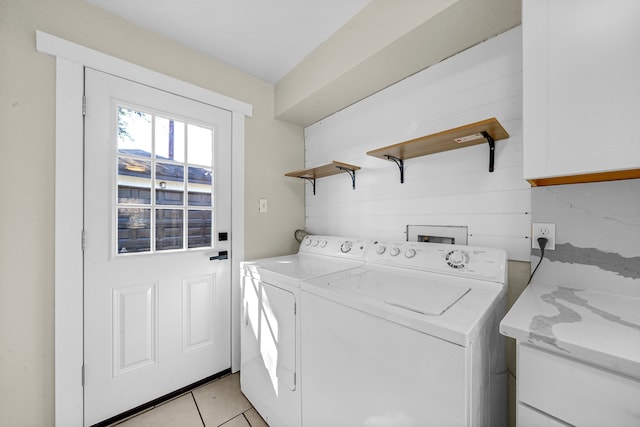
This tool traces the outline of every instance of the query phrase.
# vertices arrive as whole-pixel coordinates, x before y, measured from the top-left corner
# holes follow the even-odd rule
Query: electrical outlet
[[[540,249],[537,239],[543,237],[547,239],[545,250],[555,250],[555,224],[551,223],[532,223],[532,248]]]
[[[259,199],[259,211],[260,213],[264,213],[268,212],[268,206],[267,199]]]

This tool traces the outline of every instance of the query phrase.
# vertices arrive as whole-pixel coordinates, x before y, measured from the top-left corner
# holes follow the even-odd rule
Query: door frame
[[[36,31],[36,47],[38,52],[56,56],[56,67],[55,196],[55,327],[55,422],[57,426],[84,425],[83,385],[83,252],[82,248],[83,214],[83,163],[84,141],[83,116],[84,68],[88,67],[147,85],[230,111],[232,115],[232,170],[231,279],[231,367],[234,372],[240,368],[240,321],[239,264],[244,258],[244,165],[245,117],[251,117],[254,109],[251,105],[88,48],[41,31]]]

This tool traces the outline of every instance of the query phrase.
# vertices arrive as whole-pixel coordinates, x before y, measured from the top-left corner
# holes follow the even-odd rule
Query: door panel
[[[210,262],[209,257],[229,248],[230,241],[219,242],[213,237],[230,229],[231,113],[214,107],[87,68],[85,81],[87,102],[85,122],[85,246],[84,265],[85,355],[85,425],[92,425],[230,367],[230,259]]]
[[[126,287],[119,289],[114,287],[112,309],[113,327],[111,340],[113,344],[113,376],[117,377],[144,368],[157,362],[157,348],[156,344],[158,340],[157,315],[157,283],[152,283],[148,285]]]
[[[207,276],[188,278],[183,280],[183,316],[182,327],[183,345],[182,350],[184,354],[213,344],[213,332],[212,328],[215,306],[214,295],[215,297],[215,277]]]

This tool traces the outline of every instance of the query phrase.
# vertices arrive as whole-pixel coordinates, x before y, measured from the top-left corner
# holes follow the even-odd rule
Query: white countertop
[[[605,293],[532,283],[525,290],[507,314],[500,324],[500,332],[521,342],[525,342],[553,352],[587,362],[640,379],[640,299],[636,298]]]

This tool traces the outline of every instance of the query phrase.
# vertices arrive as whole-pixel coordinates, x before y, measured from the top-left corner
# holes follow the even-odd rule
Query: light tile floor
[[[223,377],[206,384],[160,405],[113,425],[120,427],[216,427],[220,426],[229,427],[268,427],[266,423],[241,392],[240,388],[239,373],[235,373]]]

